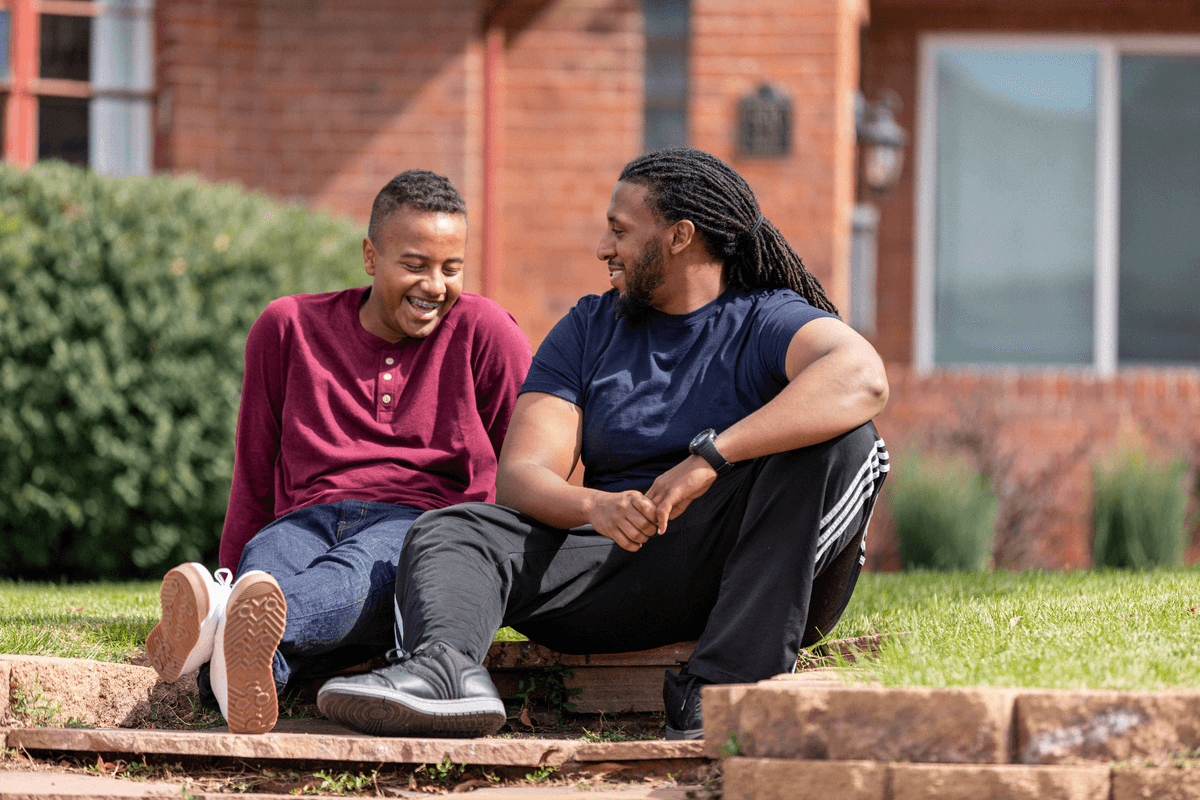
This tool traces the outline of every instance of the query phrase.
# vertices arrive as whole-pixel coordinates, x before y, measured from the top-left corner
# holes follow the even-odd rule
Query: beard
[[[619,293],[614,301],[615,316],[617,320],[623,317],[636,326],[645,324],[650,315],[653,292],[663,283],[663,256],[660,248],[655,241],[649,241],[642,250],[635,261],[625,266],[625,293]]]

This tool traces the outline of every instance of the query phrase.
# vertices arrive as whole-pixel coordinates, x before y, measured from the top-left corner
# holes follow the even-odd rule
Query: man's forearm
[[[858,427],[882,411],[887,402],[888,390],[882,368],[840,355],[835,351],[810,365],[773,399],[758,410],[718,434],[714,444],[727,461],[734,463],[821,443]]]
[[[589,524],[589,511],[594,490],[572,485],[549,469],[540,465],[528,463],[502,469],[497,478],[497,502],[552,526],[565,529]]]

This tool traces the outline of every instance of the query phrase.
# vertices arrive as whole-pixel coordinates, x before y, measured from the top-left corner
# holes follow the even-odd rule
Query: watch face
[[[702,444],[706,437],[705,432],[701,432],[694,437],[689,446],[689,449],[694,449],[698,447]]]

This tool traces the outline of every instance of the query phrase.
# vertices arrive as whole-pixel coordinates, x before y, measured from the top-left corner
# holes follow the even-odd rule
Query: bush
[[[894,469],[889,479],[892,511],[906,569],[920,569],[976,571],[986,568],[991,554],[997,516],[997,496],[980,474],[961,459],[948,457],[928,458],[910,454],[903,461],[903,468]]]
[[[1158,566],[1179,566],[1182,558],[1187,495],[1184,480],[1186,466],[1181,459],[1158,465],[1149,465],[1140,451],[1125,452],[1114,464],[1095,468],[1095,535],[1093,548],[1094,564],[1099,567],[1145,569]]]
[[[252,322],[271,299],[286,294],[329,290],[365,282],[360,256],[361,233],[349,224],[226,186],[207,185],[195,178],[111,179],[58,163],[43,163],[26,172],[0,165],[0,575],[32,578],[153,576],[184,560],[214,560],[228,497],[245,337]]]

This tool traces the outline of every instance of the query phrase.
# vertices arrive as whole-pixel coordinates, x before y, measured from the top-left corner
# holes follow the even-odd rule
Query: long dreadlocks
[[[814,307],[836,314],[836,309],[815,277],[807,271],[799,257],[776,227],[762,216],[758,203],[746,181],[724,162],[710,154],[691,148],[670,148],[649,153],[630,162],[621,173],[619,180],[647,187],[646,202],[658,218],[671,222],[687,219],[693,223],[713,255],[723,260],[727,285],[733,288],[748,289],[788,288],[805,298]]]

